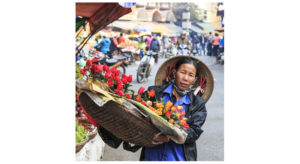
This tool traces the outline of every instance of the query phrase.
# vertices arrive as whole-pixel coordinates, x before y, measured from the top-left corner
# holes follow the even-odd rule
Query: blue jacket
[[[151,43],[150,44],[150,50],[155,51],[153,52],[158,52],[160,49],[160,45],[158,40],[156,39],[152,39]]]
[[[105,54],[110,50],[110,46],[111,42],[110,39],[106,38],[102,39],[100,43],[93,47],[97,49],[101,47],[100,51],[104,54]]]

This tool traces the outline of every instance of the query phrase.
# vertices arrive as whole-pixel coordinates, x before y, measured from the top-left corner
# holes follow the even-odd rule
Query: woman
[[[217,59],[218,54],[220,39],[218,33],[215,33],[215,37],[213,39],[213,57],[214,55]]]
[[[188,57],[180,59],[176,64],[174,74],[175,80],[171,84],[159,86],[152,86],[148,88],[148,92],[153,89],[155,91],[155,95],[154,99],[159,100],[163,97],[164,102],[171,101],[175,105],[182,105],[186,114],[185,116],[190,127],[186,131],[188,135],[184,144],[177,144],[171,140],[166,135],[162,135],[153,138],[153,142],[159,142],[163,143],[153,147],[143,147],[140,158],[141,161],[197,161],[197,155],[196,140],[199,138],[203,131],[201,128],[204,123],[206,119],[207,114],[204,100],[200,97],[193,94],[191,88],[199,76],[199,74],[196,61]],[[141,147],[138,146],[131,147],[128,143],[124,142],[124,149],[135,152]],[[115,138],[108,140],[110,141],[115,140]]]

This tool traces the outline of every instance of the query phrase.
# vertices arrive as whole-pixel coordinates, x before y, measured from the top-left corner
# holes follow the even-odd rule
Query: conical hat
[[[199,74],[200,76],[193,86],[193,90],[195,91],[199,91],[200,85],[202,89],[202,92],[197,92],[197,95],[202,97],[206,102],[208,101],[213,91],[214,87],[214,79],[212,74],[210,70],[206,65],[206,64],[197,58],[195,57],[190,56],[186,56],[180,55],[182,56],[176,56],[169,59],[164,62],[159,68],[155,78],[155,85],[161,85],[171,83],[172,79],[174,79],[172,72],[172,69],[175,69],[175,65],[179,59],[188,57],[194,59],[198,64]]]

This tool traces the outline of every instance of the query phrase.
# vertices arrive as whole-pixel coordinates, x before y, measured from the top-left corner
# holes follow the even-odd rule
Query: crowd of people
[[[219,34],[210,32],[208,33],[198,33],[192,32],[188,33],[184,32],[178,37],[169,37],[165,35],[159,36],[158,35],[149,33],[149,34],[142,37],[137,37],[133,40],[138,42],[139,54],[140,59],[142,59],[146,51],[149,50],[156,52],[158,54],[163,53],[164,50],[174,47],[178,50],[176,55],[185,54],[189,51],[196,50],[199,56],[208,56],[216,58],[216,64],[220,59],[224,52],[224,36],[219,36]],[[104,35],[100,41],[99,38],[96,39],[97,43],[94,48],[104,54],[111,56],[112,53],[117,50],[120,43],[125,42],[125,39],[122,32],[119,36],[115,35],[107,36]],[[158,55],[154,55],[155,63],[159,62],[158,61]],[[187,48],[182,49],[178,47],[183,44],[186,45]],[[180,52],[184,50],[186,52]]]

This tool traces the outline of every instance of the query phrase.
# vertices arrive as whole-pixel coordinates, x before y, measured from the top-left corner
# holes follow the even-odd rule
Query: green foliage
[[[84,127],[78,124],[77,120],[76,122],[76,142],[78,143],[83,142],[87,135],[88,131],[84,129]]]

